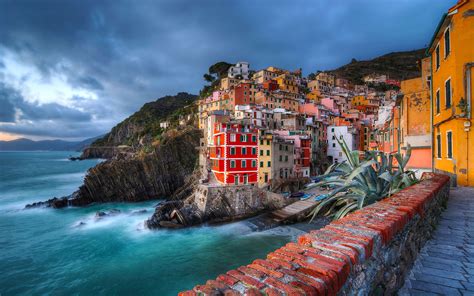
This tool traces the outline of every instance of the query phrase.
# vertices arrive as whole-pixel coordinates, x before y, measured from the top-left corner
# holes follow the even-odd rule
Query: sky
[[[235,62],[248,61],[252,69],[257,70],[271,65],[289,69],[303,68],[303,74],[336,68],[349,62],[353,58],[360,60],[368,59],[391,52],[418,49],[427,45],[442,14],[457,1],[435,0],[238,0],[167,0],[141,1],[119,0],[0,0],[0,140],[19,138],[79,140],[104,134],[113,126],[139,109],[144,103],[179,92],[197,93],[204,83],[203,76],[211,65],[219,61]]]

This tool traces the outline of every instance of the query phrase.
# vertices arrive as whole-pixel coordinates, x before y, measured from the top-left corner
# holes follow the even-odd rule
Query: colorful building
[[[430,81],[429,79],[431,63],[429,58],[424,58],[421,63],[422,73],[421,77],[405,80],[401,82],[401,96],[397,103],[400,107],[400,150],[403,154],[409,144],[412,149],[411,157],[406,168],[414,169],[431,170],[432,166],[431,149],[431,131],[430,86]]]
[[[431,57],[431,85],[433,137],[433,166],[435,171],[445,173],[451,176],[454,184],[465,186],[474,186],[474,137],[472,113],[472,103],[474,88],[473,78],[474,54],[473,46],[474,42],[474,0],[461,0],[444,15],[435,31],[427,51]]]
[[[258,130],[252,125],[245,125],[234,123],[225,123],[217,122],[214,126],[214,138],[213,145],[207,145],[210,149],[209,156],[211,163],[211,170],[218,182],[223,185],[236,185],[257,184],[258,180],[258,169],[257,165],[258,157]]]
[[[294,158],[294,145],[293,141],[285,140],[266,131],[262,130],[259,141],[258,174],[258,183],[259,187],[264,187],[271,184],[274,181],[288,179],[293,176]]]

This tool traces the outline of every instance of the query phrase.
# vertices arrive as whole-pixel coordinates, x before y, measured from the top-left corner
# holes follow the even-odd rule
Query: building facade
[[[474,186],[474,137],[472,113],[472,104],[474,85],[473,80],[474,52],[473,48],[474,40],[474,1],[466,0],[461,0],[443,16],[434,34],[428,49],[431,58],[432,86],[431,90],[433,134],[433,166],[435,171],[445,173],[451,176],[453,183],[465,186]]]

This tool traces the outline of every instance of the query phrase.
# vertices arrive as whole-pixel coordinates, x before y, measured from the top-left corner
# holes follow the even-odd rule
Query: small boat
[[[303,197],[305,193],[303,192],[297,192],[293,193],[289,196],[292,197],[299,198]]]

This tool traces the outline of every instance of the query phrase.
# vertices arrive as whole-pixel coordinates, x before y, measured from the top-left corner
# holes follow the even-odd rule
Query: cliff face
[[[195,111],[193,103],[198,97],[187,93],[179,93],[174,96],[165,96],[153,102],[147,103],[138,111],[120,123],[113,127],[111,131],[101,138],[95,141],[87,148],[83,152],[81,158],[104,158],[109,159],[119,154],[123,150],[135,152],[151,146],[153,142],[159,139],[163,131],[160,127],[160,122],[165,121],[169,121],[171,125],[176,124],[179,116],[189,114]]]
[[[84,184],[75,192],[69,196],[29,205],[26,207],[47,206],[58,208],[68,206],[82,206],[96,202],[132,202],[163,198],[169,198],[178,189],[192,181],[194,168],[197,164],[199,140],[202,135],[200,130],[193,128],[188,128],[180,131],[173,131],[164,136],[161,144],[151,153],[122,159],[118,158],[103,162],[89,170],[84,180]]]
[[[98,202],[123,201],[127,202],[138,201],[160,198],[169,197],[189,179],[197,163],[199,140],[202,136],[199,130],[192,128],[180,132],[176,135],[167,136],[154,152],[143,156],[139,156],[129,159],[117,159],[104,162],[89,170],[83,185],[79,188],[77,197],[71,200],[71,205],[81,205]]]

